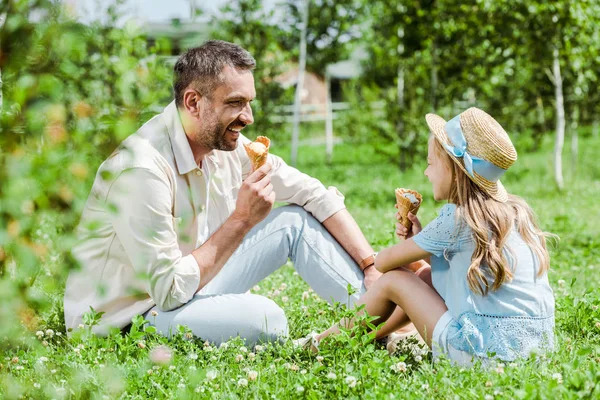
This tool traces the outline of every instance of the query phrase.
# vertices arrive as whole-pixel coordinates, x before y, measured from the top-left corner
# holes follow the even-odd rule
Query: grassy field
[[[542,152],[534,154],[521,153],[518,162],[503,181],[510,192],[523,196],[536,210],[543,229],[561,236],[560,242],[552,251],[552,268],[549,275],[557,300],[557,352],[484,370],[455,368],[446,362],[432,364],[429,354],[422,358],[400,353],[392,357],[379,345],[370,342],[366,336],[345,334],[322,344],[319,357],[292,348],[290,342],[247,349],[238,338],[220,349],[187,337],[185,329],[169,342],[135,321],[131,335],[100,338],[89,335],[87,327],[68,339],[60,325],[60,293],[49,293],[56,305],[38,332],[22,338],[22,345],[5,352],[0,360],[0,398],[128,398],[378,398],[456,398],[479,399],[548,398],[600,398],[600,275],[596,273],[600,263],[600,208],[597,203],[600,192],[600,166],[596,158],[600,151],[600,139],[581,139],[576,171],[565,168],[567,188],[562,194],[556,191],[552,176],[551,143],[547,143]],[[346,205],[376,249],[393,244],[394,188],[400,186],[418,189],[426,198],[419,212],[423,224],[431,221],[442,204],[433,202],[429,183],[422,174],[425,161],[403,174],[366,146],[339,145],[335,149],[333,165],[324,165],[324,147],[301,148],[299,160],[300,169],[322,180],[325,185],[336,185],[346,196]],[[323,329],[346,313],[342,306],[331,306],[319,299],[295,273],[292,266],[286,265],[252,291],[273,298],[287,313],[293,337],[303,336],[312,329]],[[159,346],[169,346],[173,359],[168,363],[152,362],[150,355]],[[273,152],[288,158],[289,150],[281,147]],[[50,242],[55,234],[50,224],[45,227]]]

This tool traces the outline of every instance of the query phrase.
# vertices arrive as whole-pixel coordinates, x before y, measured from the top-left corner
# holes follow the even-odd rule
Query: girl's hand
[[[396,223],[396,234],[398,238],[407,240],[406,239],[410,238],[419,233],[422,229],[421,224],[417,216],[409,212],[408,215],[409,220],[412,222],[412,226],[410,230],[403,225],[399,222]],[[398,212],[396,215],[398,222],[401,218]]]

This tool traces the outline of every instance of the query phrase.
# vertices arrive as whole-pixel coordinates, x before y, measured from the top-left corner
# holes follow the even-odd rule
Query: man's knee
[[[288,335],[288,325],[285,313],[275,302],[265,297],[259,296],[255,296],[253,306],[254,310],[249,317],[248,323],[251,331],[255,332],[257,338],[247,338],[255,341],[274,341]]]

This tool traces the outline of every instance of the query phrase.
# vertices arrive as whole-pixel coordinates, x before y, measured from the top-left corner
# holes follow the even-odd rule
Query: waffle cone
[[[397,200],[396,207],[398,210],[400,217],[400,223],[408,229],[411,229],[412,223],[408,217],[408,213],[410,212],[415,215],[416,215],[420,207],[422,200],[421,194],[413,190],[401,188],[397,188],[395,191],[396,199]],[[414,205],[410,200],[402,195],[406,193],[410,193],[414,195],[420,203],[418,205]]]
[[[267,149],[263,152],[259,153],[253,150],[250,146],[250,144],[244,144],[245,149],[249,157],[253,167],[253,171],[255,171],[266,163],[268,157],[270,144],[270,139],[264,136],[258,136],[255,142],[262,143]]]

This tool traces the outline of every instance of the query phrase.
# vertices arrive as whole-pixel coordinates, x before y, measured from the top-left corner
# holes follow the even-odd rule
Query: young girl
[[[528,356],[531,352],[553,348],[554,298],[546,274],[549,264],[545,235],[536,224],[532,210],[523,199],[507,193],[499,179],[518,157],[506,132],[490,115],[476,108],[470,108],[448,122],[436,115],[428,114],[426,120],[432,134],[428,144],[428,166],[425,172],[433,187],[435,201],[447,200],[438,217],[423,229],[416,216],[408,214],[413,223],[411,231],[397,223],[397,235],[407,240],[383,250],[376,256],[375,267],[384,274],[360,300],[369,315],[379,316],[377,323],[388,321],[377,333],[377,337],[382,337],[411,321],[433,351],[434,359],[441,354],[462,365],[470,365],[474,358],[486,359],[493,356],[506,361]],[[414,274],[398,268],[417,260],[430,260],[432,287]],[[319,341],[340,330],[335,326],[313,338],[309,343],[316,347]]]

